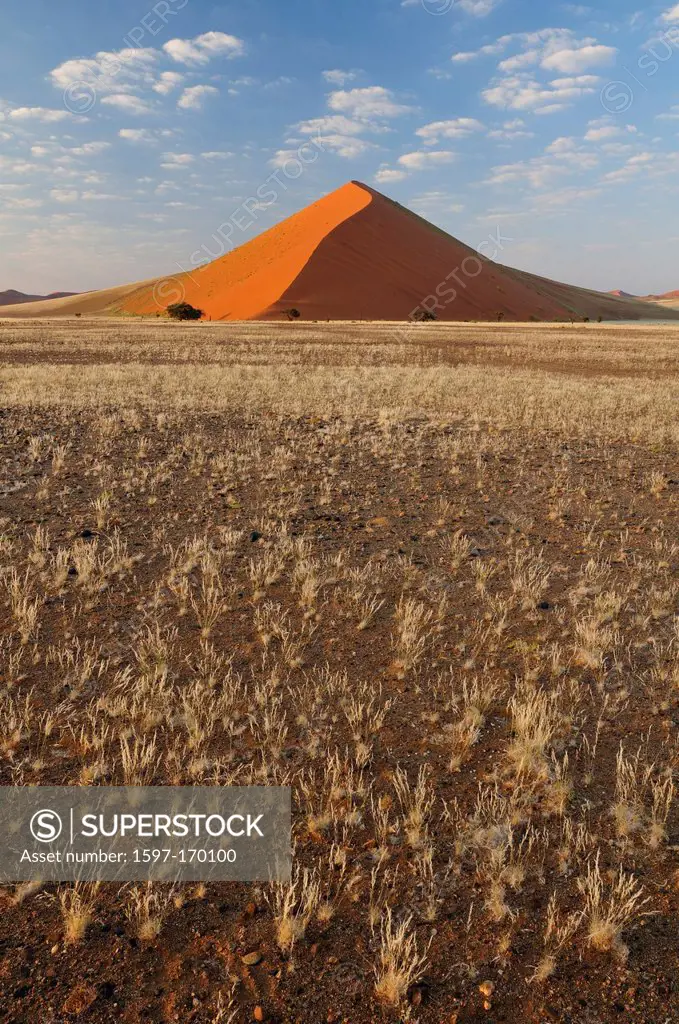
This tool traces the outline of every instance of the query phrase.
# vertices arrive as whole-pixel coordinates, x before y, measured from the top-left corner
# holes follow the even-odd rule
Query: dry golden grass
[[[7,895],[0,939],[9,951],[0,984],[18,990],[15,937],[35,951],[35,976],[54,979],[27,997],[26,1016],[59,1019],[68,975],[86,952],[92,972],[105,972],[115,954],[121,1001],[151,1015],[154,997],[144,986],[168,988],[164,1019],[247,1020],[262,1002],[273,1019],[351,1020],[410,1019],[429,1024],[479,1010],[543,1021],[543,1003],[576,1020],[584,1002],[599,1020],[634,988],[630,1022],[665,1021],[676,970],[672,923],[679,907],[673,856],[679,830],[675,793],[679,751],[679,474],[679,330],[661,327],[429,325],[401,330],[397,325],[164,325],[83,323],[0,326],[0,490],[4,502],[0,527],[0,770],[2,784],[159,785],[289,784],[293,789],[295,870],[291,885],[60,889],[23,884]],[[140,955],[120,954],[122,938]],[[54,969],[50,942],[63,950]]]
[[[676,443],[679,433],[676,411],[679,406],[679,327],[561,326],[419,325],[309,325],[303,328],[267,324],[170,326],[111,323],[108,327],[54,323],[18,324],[5,322],[0,333],[0,354],[6,361],[0,373],[3,400],[7,405],[32,404],[95,408],[123,403],[153,409],[260,414],[403,418],[424,416],[439,421],[475,420],[500,430],[520,429],[652,444]]]

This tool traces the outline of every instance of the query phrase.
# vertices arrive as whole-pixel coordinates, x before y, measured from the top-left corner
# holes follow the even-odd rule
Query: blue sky
[[[0,286],[30,291],[83,290],[174,272],[249,238],[349,179],[363,180],[503,263],[604,290],[618,287],[641,293],[679,287],[679,4],[604,0],[595,6],[526,0],[252,0],[221,4],[198,0],[127,0],[95,5],[79,0],[11,0],[3,12],[0,39]]]

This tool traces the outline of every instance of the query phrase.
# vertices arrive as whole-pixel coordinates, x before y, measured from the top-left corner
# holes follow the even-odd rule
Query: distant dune
[[[506,321],[592,319],[616,320],[678,318],[679,312],[623,295],[606,294],[557,282],[497,264],[366,185],[351,182],[226,255],[190,272],[66,298],[3,308],[2,315],[17,317],[86,314],[162,315],[168,304],[182,299],[203,310],[211,320],[283,320],[298,316],[304,320],[407,320],[428,311],[441,321]]]
[[[644,296],[643,301],[649,302],[661,307],[664,311],[671,310],[679,310],[679,290],[673,290],[662,294]]]
[[[675,290],[660,294],[653,294],[642,296],[636,296],[621,290],[616,290],[608,294],[620,297],[633,298],[643,302],[662,304],[671,308],[679,306],[679,290]]]
[[[65,297],[75,296],[78,293],[70,292],[55,292],[45,296],[37,295],[29,295],[13,289],[0,292],[0,307],[42,301],[49,301]]]

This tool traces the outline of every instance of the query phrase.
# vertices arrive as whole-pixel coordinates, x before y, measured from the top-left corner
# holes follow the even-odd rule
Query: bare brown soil
[[[366,1024],[373,1021],[669,1024],[679,1018],[677,769],[679,765],[679,464],[679,329],[422,326],[395,336],[393,326],[46,324],[0,325],[0,644],[0,782],[5,785],[290,784],[293,788],[296,876],[286,911],[278,890],[252,885],[7,887],[0,895],[0,1022],[247,1022]]]

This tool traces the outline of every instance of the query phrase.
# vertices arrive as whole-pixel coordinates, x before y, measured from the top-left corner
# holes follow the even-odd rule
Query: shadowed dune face
[[[70,298],[3,308],[3,315],[20,317],[107,313],[153,316],[162,314],[169,302],[181,300],[201,309],[210,320],[286,319],[288,310],[296,309],[305,320],[376,320],[407,321],[418,311],[429,310],[438,320],[564,320],[572,318],[637,319],[678,318],[677,312],[666,306],[566,285],[506,267],[484,258],[461,242],[367,186],[352,181],[236,249],[193,271]],[[223,245],[217,232],[206,244],[207,253]]]
[[[546,279],[480,258],[477,252],[410,211],[365,186],[359,186],[369,192],[373,200],[357,214],[340,224],[322,243],[290,287],[264,316],[280,319],[284,311],[294,306],[305,319],[407,320],[418,310],[427,309],[442,321],[505,319],[511,321],[581,318],[628,319],[658,317],[651,306],[637,300],[630,301]]]
[[[415,312],[427,309],[440,320],[497,319],[499,312],[511,320],[527,320],[532,314],[544,320],[563,316],[562,307],[547,297],[543,299],[519,280],[512,280],[501,265],[480,258],[478,253],[414,214],[371,191],[371,202],[355,215],[339,225],[319,245],[311,259],[279,300],[265,315],[279,320],[284,309],[297,308],[304,319],[408,320]]]

